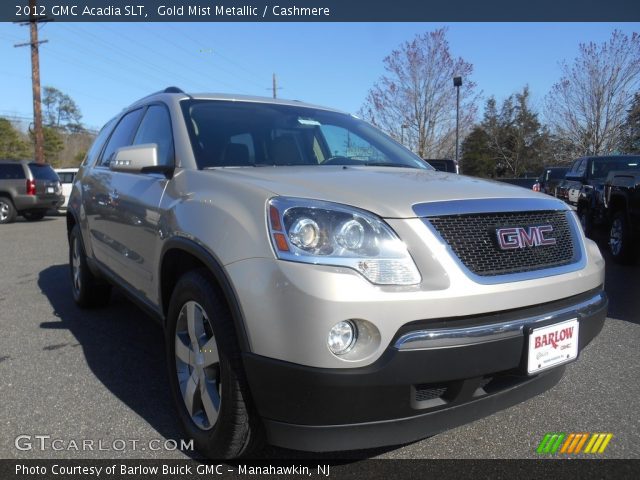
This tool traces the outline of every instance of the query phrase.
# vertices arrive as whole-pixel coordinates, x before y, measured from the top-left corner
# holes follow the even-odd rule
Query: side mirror
[[[133,173],[138,173],[147,168],[152,167],[158,167],[157,145],[153,143],[151,144],[145,144],[122,147],[117,150],[113,159],[110,163],[110,169],[114,171],[119,171]]]

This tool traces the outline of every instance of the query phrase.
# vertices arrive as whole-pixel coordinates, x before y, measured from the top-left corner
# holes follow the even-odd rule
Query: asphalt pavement
[[[162,328],[116,291],[108,307],[90,311],[79,310],[72,301],[68,272],[65,217],[48,217],[39,222],[18,221],[10,225],[0,225],[0,405],[0,458],[26,459],[31,458],[164,458],[187,458],[198,454],[179,450],[181,435],[167,386]],[[320,458],[539,458],[535,451],[546,432],[613,433],[613,437],[601,458],[640,458],[640,266],[622,267],[607,259],[606,289],[610,299],[610,310],[603,331],[568,369],[562,381],[550,391],[504,411],[421,441],[403,446],[365,451],[324,455]],[[263,453],[267,458],[319,458],[302,452],[267,447]]]

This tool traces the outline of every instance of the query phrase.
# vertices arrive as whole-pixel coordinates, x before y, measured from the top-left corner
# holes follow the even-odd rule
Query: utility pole
[[[39,62],[39,45],[49,40],[38,41],[38,23],[44,21],[48,21],[48,19],[42,18],[36,18],[34,14],[36,11],[36,0],[29,0],[31,14],[29,22],[21,25],[30,25],[30,42],[23,43],[14,45],[14,47],[31,46],[32,81],[33,101],[34,127],[35,143],[35,159],[37,163],[44,163],[44,139],[42,123],[41,98]]]
[[[453,83],[456,90],[456,136],[455,155],[456,173],[459,173],[459,100],[460,96],[459,95],[460,87],[462,84],[462,77],[458,76],[453,78]]]
[[[277,90],[279,90],[282,88],[277,86],[277,80],[276,75],[274,72],[272,75],[272,86],[271,91],[272,89],[272,95],[275,100],[277,97]]]

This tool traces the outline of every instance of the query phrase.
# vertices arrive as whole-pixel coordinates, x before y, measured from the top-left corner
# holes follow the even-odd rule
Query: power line
[[[213,48],[212,51],[215,58],[220,58],[242,70],[251,77],[244,77],[243,80],[251,83],[256,86],[261,87],[253,78],[259,78],[261,74],[247,68],[243,65],[236,61],[226,56],[221,53],[219,48]],[[188,34],[172,25],[169,25],[169,29],[170,28],[200,48],[204,47],[201,41],[196,40]],[[226,71],[232,74],[237,76],[238,75],[227,70]]]

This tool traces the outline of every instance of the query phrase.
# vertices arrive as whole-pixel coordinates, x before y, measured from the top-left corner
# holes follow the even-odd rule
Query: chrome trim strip
[[[540,323],[567,320],[571,318],[578,318],[586,316],[596,311],[607,303],[604,291],[600,291],[591,298],[578,303],[549,313],[498,323],[460,328],[434,329],[421,330],[408,333],[403,335],[395,342],[394,347],[399,350],[418,350],[444,348],[470,345],[505,339],[524,335],[525,326],[535,326]]]
[[[562,210],[569,210],[568,205],[562,201],[555,198],[550,197],[548,198],[498,198],[457,200],[439,201],[415,204],[412,208],[418,217],[427,217],[466,214],[497,213],[506,212]]]

